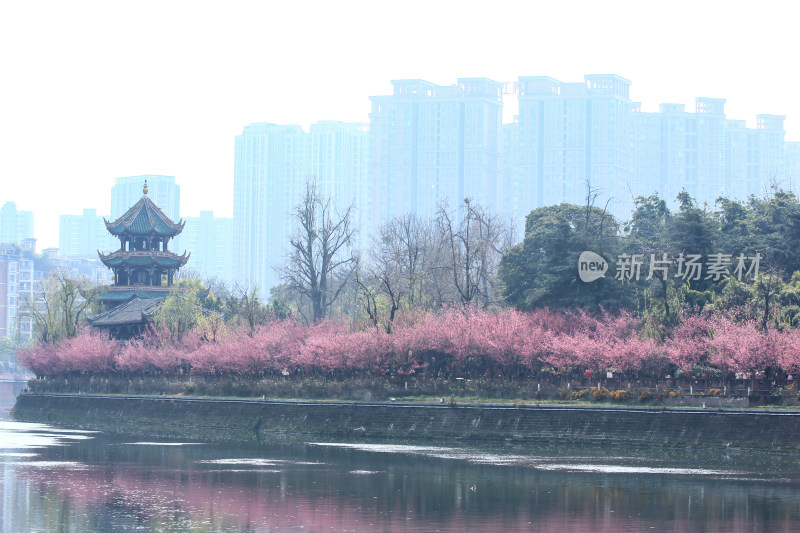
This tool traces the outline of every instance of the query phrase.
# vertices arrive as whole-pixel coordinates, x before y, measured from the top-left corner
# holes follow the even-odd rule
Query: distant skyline
[[[130,4],[45,2],[0,4],[0,165],[0,204],[13,200],[19,209],[34,211],[38,249],[57,245],[59,214],[81,214],[83,207],[110,213],[110,188],[118,177],[151,174],[174,175],[181,188],[181,216],[196,216],[204,209],[226,217],[232,216],[234,140],[245,125],[257,122],[309,125],[325,119],[367,123],[371,96],[390,93],[392,79],[419,78],[445,85],[460,77],[486,77],[508,83],[522,76],[545,75],[568,82],[593,73],[614,73],[632,81],[631,98],[653,112],[662,103],[682,103],[691,108],[696,97],[726,98],[726,116],[746,121],[753,128],[758,113],[786,115],[786,140],[800,140],[800,102],[796,91],[800,75],[789,59],[796,46],[793,2],[593,2],[549,3],[515,2],[496,9],[477,2],[404,2],[401,8],[370,2],[308,2],[304,3],[232,2],[223,5],[146,1]],[[515,104],[507,97],[503,119],[510,120]]]

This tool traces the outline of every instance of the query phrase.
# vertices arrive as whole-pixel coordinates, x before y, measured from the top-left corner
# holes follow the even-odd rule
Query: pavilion
[[[180,234],[186,222],[173,222],[148,196],[148,188],[145,180],[142,198],[115,222],[104,221],[108,232],[120,239],[120,249],[109,254],[98,253],[102,262],[113,271],[113,284],[99,296],[105,311],[87,319],[93,327],[107,329],[115,338],[129,338],[142,332],[158,305],[172,290],[175,273],[188,261],[190,254],[178,255],[168,250],[169,240]]]

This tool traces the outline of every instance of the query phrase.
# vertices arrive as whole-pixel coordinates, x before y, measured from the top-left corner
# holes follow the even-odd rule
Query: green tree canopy
[[[209,296],[213,298],[208,288],[204,286],[200,280],[192,278],[179,279],[173,289],[164,299],[153,316],[154,323],[158,329],[166,329],[173,341],[180,341],[185,333],[189,331],[196,325],[203,315],[203,301]]]
[[[594,309],[600,308],[615,309],[628,306],[631,302],[630,285],[614,279],[616,258],[621,250],[618,224],[613,217],[599,208],[562,204],[536,209],[527,216],[524,240],[507,251],[502,258],[498,275],[503,286],[506,301],[520,309],[547,307],[554,309],[579,307]],[[578,258],[582,251],[593,251],[605,258],[609,265],[606,276],[591,283],[582,282],[578,276]]]
[[[747,202],[734,202],[724,198],[717,202],[722,208],[721,212],[725,217],[723,221],[722,244],[732,251],[728,253],[752,255],[757,252],[764,256],[763,264],[765,268],[773,268],[789,275],[800,268],[800,205],[794,193],[778,190],[766,198],[751,197]],[[737,224],[732,227],[729,222],[731,211],[738,215]]]

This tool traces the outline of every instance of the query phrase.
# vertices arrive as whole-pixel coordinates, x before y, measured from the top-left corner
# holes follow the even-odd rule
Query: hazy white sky
[[[390,94],[392,78],[421,78],[441,84],[452,84],[457,77],[483,76],[512,82],[520,76],[547,75],[565,81],[581,81],[586,73],[615,73],[632,80],[631,97],[653,111],[662,102],[685,103],[693,111],[695,96],[727,98],[726,115],[753,124],[757,113],[786,114],[787,140],[800,140],[800,100],[798,96],[798,14],[793,1],[534,1],[514,2],[405,0],[392,2],[270,1],[183,2],[166,0],[127,2],[50,1],[16,2],[0,0],[0,202],[15,201],[19,209],[34,210],[38,249],[58,245],[58,214],[79,214],[85,206],[108,214],[110,188],[115,177],[150,173],[174,175],[181,186],[181,214],[191,216],[209,208],[222,217],[232,215],[234,138],[246,124],[260,121],[308,125],[319,120],[368,121],[369,95]]]

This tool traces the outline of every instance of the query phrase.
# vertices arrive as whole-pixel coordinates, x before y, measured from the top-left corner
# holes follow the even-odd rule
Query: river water
[[[717,532],[800,531],[800,456],[740,454],[722,451],[694,451],[526,446],[472,447],[462,444],[443,445],[303,443],[289,446],[252,448],[190,442],[150,442],[12,421],[0,419],[0,532],[88,532],[149,531],[188,532],[224,531],[237,532],[514,532],[521,531],[624,532],[628,531]]]

